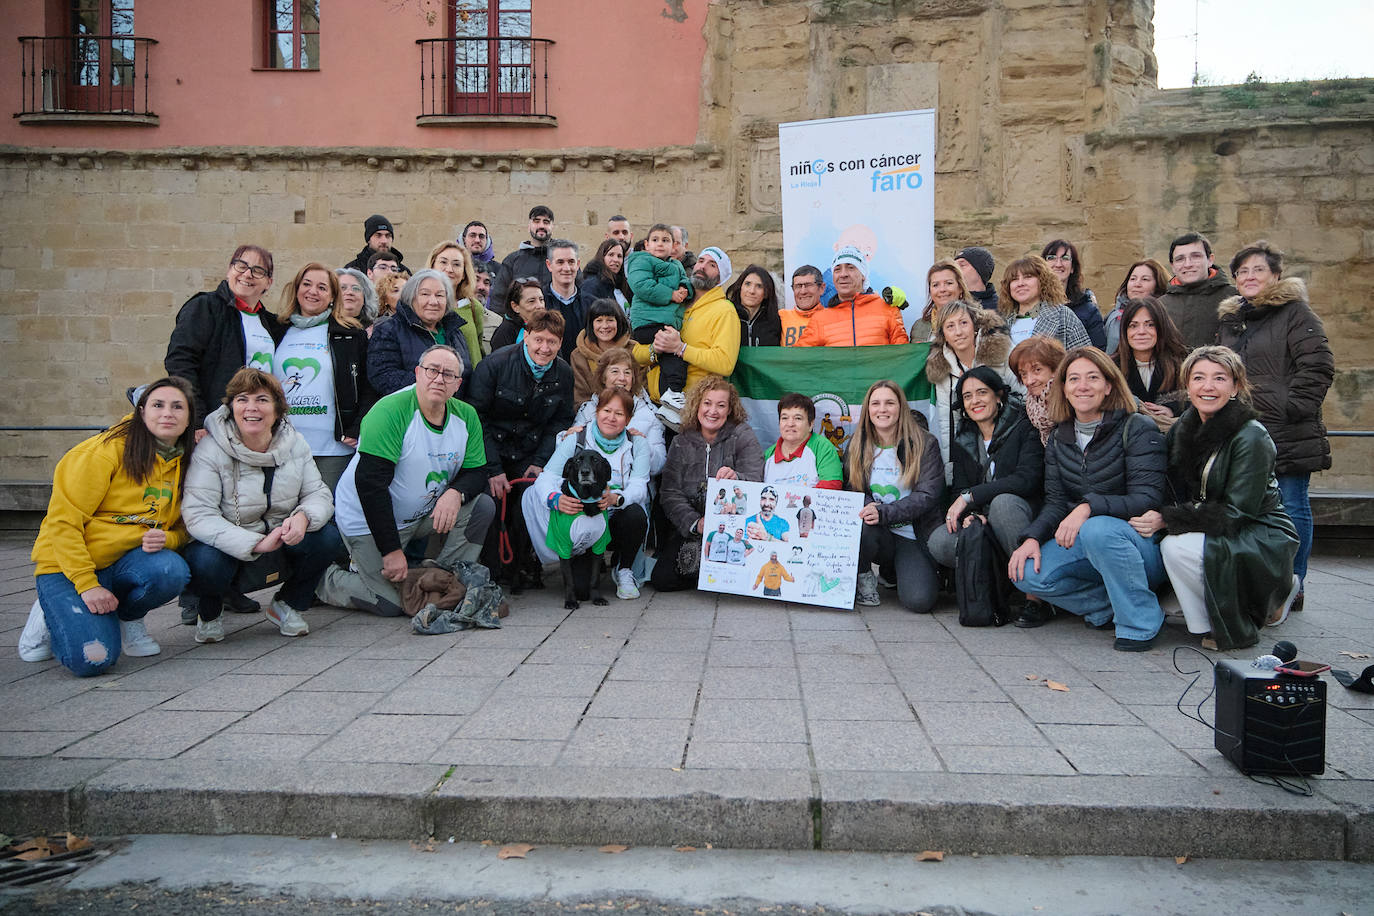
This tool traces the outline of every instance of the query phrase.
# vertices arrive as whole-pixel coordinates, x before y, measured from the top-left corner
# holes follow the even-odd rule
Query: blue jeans
[[[1301,580],[1305,580],[1308,564],[1313,542],[1313,521],[1309,497],[1310,474],[1277,475],[1276,480],[1285,510],[1294,524],[1299,538],[1298,550],[1294,560],[1293,571]]]
[[[1107,516],[1093,516],[1082,525],[1072,547],[1065,549],[1052,540],[1042,545],[1040,573],[1035,572],[1031,561],[1026,562],[1024,579],[1014,584],[1023,592],[1037,596],[1098,626],[1115,618],[1117,636],[1141,641],[1155,637],[1163,623],[1164,615],[1153,589],[1167,577],[1158,544],[1137,534],[1125,520]]]
[[[98,583],[118,598],[118,607],[110,614],[92,614],[70,579],[61,573],[42,574],[36,577],[37,594],[51,638],[52,650],[57,659],[77,676],[86,677],[101,674],[116,662],[121,651],[120,622],[142,619],[150,610],[175,598],[188,582],[190,575],[186,562],[176,551],[166,549],[147,554],[140,547],[129,551],[114,563],[96,573]]]
[[[343,551],[343,542],[335,525],[331,520],[317,531],[307,532],[299,544],[279,547],[287,561],[283,581],[275,597],[298,612],[307,610],[314,602],[315,591],[326,569]],[[243,561],[198,541],[192,541],[185,551],[191,574],[189,589],[199,600],[199,615],[202,620],[217,619],[221,613],[223,596],[227,594]]]

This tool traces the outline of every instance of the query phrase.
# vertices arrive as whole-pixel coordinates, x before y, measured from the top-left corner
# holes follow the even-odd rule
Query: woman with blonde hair
[[[1283,622],[1298,592],[1299,578],[1290,571],[1299,544],[1296,529],[1284,508],[1274,476],[1276,448],[1251,405],[1246,369],[1237,353],[1225,347],[1208,346],[1195,349],[1184,362],[1182,372],[1190,407],[1167,434],[1171,500],[1161,511],[1150,510],[1129,520],[1142,537],[1166,531],[1161,546],[1164,565],[1177,596],[1189,631],[1202,636],[1202,647],[1213,651],[1244,648],[1258,644],[1260,627]]]
[[[927,302],[919,317],[910,330],[909,335],[912,343],[929,339],[938,326],[937,315],[942,308],[956,301],[972,301],[972,296],[968,289],[961,270],[951,259],[941,259],[932,264],[927,273]]]
[[[660,504],[672,528],[663,539],[650,581],[658,591],[675,591],[695,586],[702,551],[708,486],[712,480],[763,480],[763,453],[735,387],[719,376],[709,375],[688,390],[682,416],[682,428],[669,447],[661,479]]]
[[[959,426],[957,389],[964,374],[976,366],[987,366],[997,374],[1009,388],[1020,389],[1020,383],[1007,365],[1011,344],[1004,319],[996,312],[978,307],[965,300],[953,300],[941,306],[937,312],[932,341],[926,363],[926,376],[932,386],[934,409],[933,432],[938,440],[947,484],[952,478],[951,446]]]
[[[1062,282],[1042,257],[1031,255],[1012,262],[1005,269],[999,288],[999,310],[1008,324],[1013,346],[1033,335],[1048,336],[1059,340],[1067,350],[1091,345],[1091,340],[1081,321],[1065,304],[1066,296]]]
[[[880,604],[873,564],[895,571],[899,603],[908,610],[924,614],[932,609],[939,591],[935,565],[926,546],[927,535],[940,523],[939,511],[944,484],[944,472],[937,441],[914,419],[905,394],[893,380],[881,380],[871,385],[865,395],[844,460],[845,488],[864,494],[864,505],[859,514],[863,526],[860,539],[856,603],[872,607]]]
[[[359,321],[340,308],[341,278],[318,261],[306,264],[284,288],[277,318],[286,327],[275,349],[273,373],[283,386],[290,422],[308,443],[320,474],[332,493],[355,451],[362,417],[377,399],[366,373],[368,338]]]
[[[453,311],[464,321],[461,330],[466,342],[469,359],[464,362],[469,370],[479,363],[485,352],[483,348],[483,322],[485,310],[474,294],[477,282],[475,269],[470,254],[461,243],[447,239],[435,246],[430,253],[427,266],[443,273],[452,284],[454,297]]]
[[[372,325],[368,326],[367,331],[370,338],[376,323],[393,315],[406,279],[403,275],[395,272],[389,272],[380,276],[375,283],[375,290],[377,298],[377,314]]]
[[[1149,418],[1139,414],[1121,371],[1102,351],[1090,346],[1070,350],[1060,365],[1050,395],[1050,411],[1057,424],[1045,449],[1045,500],[1042,510],[1022,534],[1022,542],[1011,556],[1008,569],[1011,580],[1019,589],[1082,617],[1094,629],[1107,629],[1115,620],[1115,650],[1139,652],[1148,651],[1164,620],[1154,589],[1166,578],[1157,539],[1140,535],[1127,521],[1162,505],[1167,462],[1163,435]],[[1053,612],[1048,605],[1029,603],[1015,625],[1025,628],[1042,626]]]

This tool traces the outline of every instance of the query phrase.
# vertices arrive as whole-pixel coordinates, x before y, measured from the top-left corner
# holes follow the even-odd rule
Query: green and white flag
[[[932,389],[924,373],[929,343],[855,347],[742,347],[731,380],[741,397],[751,424],[765,449],[778,438],[777,400],[785,394],[795,392],[811,397],[817,410],[814,430],[827,438],[842,451],[850,437],[866,391],[876,380],[891,379],[905,392],[909,405],[930,419]]]

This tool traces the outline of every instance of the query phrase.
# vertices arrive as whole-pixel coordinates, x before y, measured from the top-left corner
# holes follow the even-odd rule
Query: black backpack
[[[969,627],[1003,626],[1010,621],[1009,596],[1012,588],[1006,572],[1009,558],[1005,555],[989,527],[976,516],[959,533],[956,544],[954,575],[960,626]]]

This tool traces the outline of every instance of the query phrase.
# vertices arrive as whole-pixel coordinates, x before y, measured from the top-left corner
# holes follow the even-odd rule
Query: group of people
[[[383,215],[365,221],[366,248],[343,269],[311,261],[288,281],[275,311],[263,305],[275,275],[270,251],[242,244],[217,289],[191,297],[176,316],[161,378],[132,394],[134,412],[58,462],[49,511],[34,547],[38,592],[19,650],[28,661],[54,656],[80,676],[101,673],[123,654],[157,654],[142,617],[174,596],[200,644],[224,640],[223,611],[259,612],[248,591],[281,584],[263,612],[285,637],[309,633],[305,612],[316,602],[392,617],[404,613],[399,588],[427,556],[442,567],[482,564],[513,594],[540,585],[543,564],[570,558],[579,588],[606,552],[619,598],[636,598],[645,579],[662,591],[692,587],[711,538],[703,529],[708,499],[735,479],[863,492],[856,603],[875,606],[884,583],[910,611],[931,611],[971,518],[982,519],[1007,558],[1007,578],[1027,597],[1016,624],[1038,627],[1061,609],[1115,633],[1118,650],[1148,649],[1165,619],[1157,592],[1171,581],[1188,628],[1214,649],[1244,647],[1300,602],[1312,532],[1306,480],[1331,464],[1319,407],[1333,376],[1332,354],[1300,280],[1283,277],[1282,254],[1260,241],[1235,255],[1228,286],[1204,237],[1185,234],[1169,250],[1175,276],[1149,258],[1131,266],[1106,316],[1084,284],[1077,247],[1062,239],[1008,265],[994,290],[992,254],[975,246],[929,268],[925,307],[908,316],[868,288],[865,253],[843,246],[828,267],[835,294],[823,304],[824,271],[803,266],[791,278],[795,307],[782,310],[771,273],[753,264],[736,277],[728,254],[715,245],[690,253],[683,228],[655,223],[637,244],[625,217],[613,217],[593,259],[583,265],[574,242],[553,237],[553,211],[541,205],[529,211],[529,240],[498,263],[482,222],[433,247],[425,267],[409,272]],[[816,408],[805,392],[778,401],[778,440],[764,449],[729,378],[743,346],[866,346],[929,340],[930,410],[913,411],[898,383],[876,380],[863,398],[843,452],[815,430]],[[563,472],[582,450],[602,456],[611,469],[603,492],[570,494]],[[769,532],[750,526],[739,553]]]

